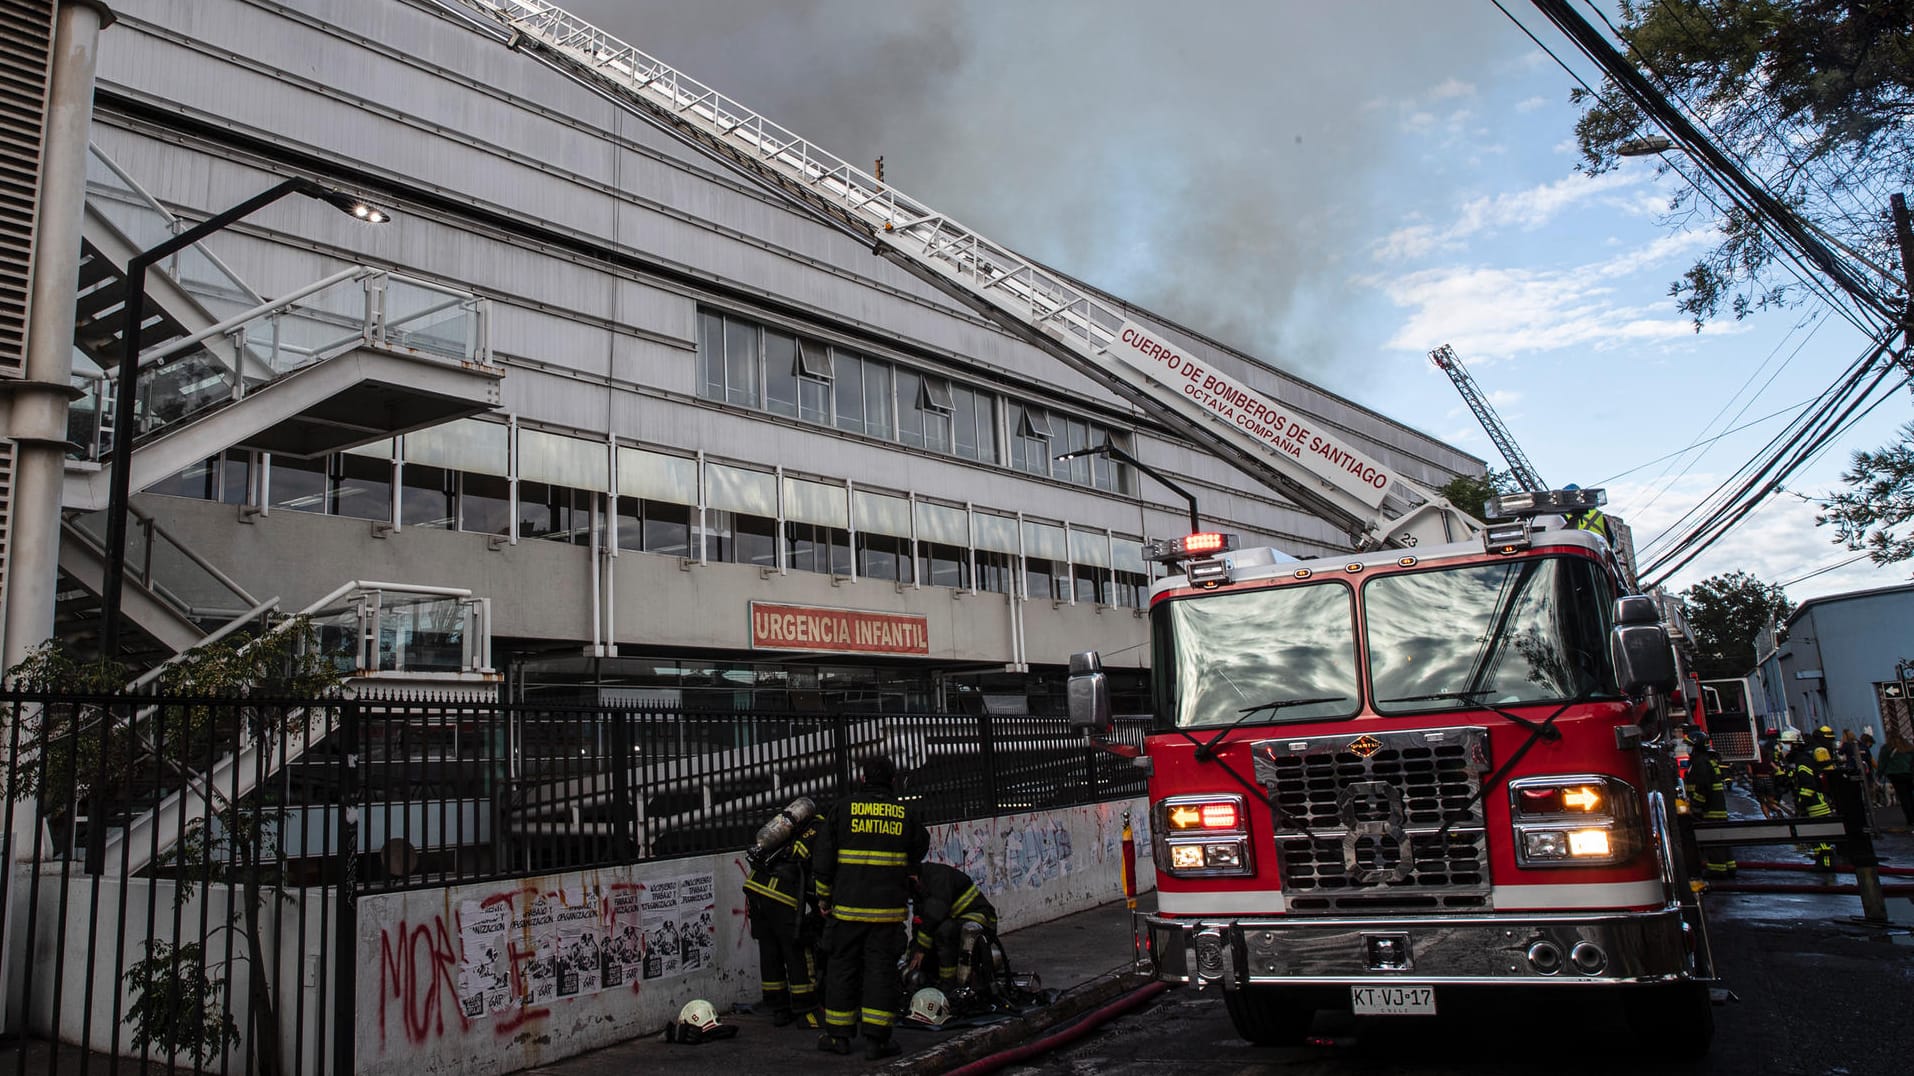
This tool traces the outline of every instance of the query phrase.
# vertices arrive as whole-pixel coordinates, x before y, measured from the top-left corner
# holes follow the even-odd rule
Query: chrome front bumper
[[[1380,980],[1426,985],[1605,984],[1671,982],[1687,975],[1689,946],[1679,908],[1670,906],[1659,911],[1565,916],[1508,915],[1450,916],[1391,919],[1170,919],[1155,915],[1136,916],[1141,969],[1167,982],[1234,989],[1246,985],[1374,985]]]

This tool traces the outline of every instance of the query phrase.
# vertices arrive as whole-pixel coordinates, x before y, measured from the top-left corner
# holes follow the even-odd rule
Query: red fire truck
[[[1666,1048],[1705,1050],[1712,1030],[1704,924],[1672,831],[1674,738],[1663,696],[1678,686],[1668,640],[1650,599],[1622,594],[1609,547],[1590,532],[1543,525],[1599,491],[1505,497],[1511,520],[1470,541],[1299,561],[1267,549],[1232,550],[1226,535],[1196,534],[1151,550],[1181,569],[1155,586],[1151,606],[1155,724],[1146,746],[1158,896],[1156,912],[1139,917],[1140,947],[1157,978],[1221,992],[1239,1034],[1258,1044],[1292,1043],[1307,1034],[1317,1008],[1385,1016],[1435,1014],[1467,992],[1614,990],[1637,1033]],[[1071,716],[1091,730],[1108,728],[1108,699],[1095,653],[1072,658]]]

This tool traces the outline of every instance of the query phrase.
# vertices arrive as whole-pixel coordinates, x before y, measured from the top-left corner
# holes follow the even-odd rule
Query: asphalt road
[[[1495,1076],[1543,1072],[1659,1074],[1783,1074],[1791,1076],[1899,1076],[1914,1070],[1914,1022],[1908,1015],[1914,993],[1914,937],[1906,930],[1869,929],[1850,919],[1860,910],[1854,897],[1755,895],[1709,897],[1710,925],[1725,985],[1735,999],[1717,998],[1714,1047],[1703,1062],[1680,1062],[1643,1051],[1614,1007],[1579,993],[1547,1007],[1519,1003],[1426,1017],[1357,1020],[1345,1014],[1319,1014],[1313,1045],[1293,1049],[1257,1048],[1237,1038],[1218,994],[1176,989],[1064,1050],[1007,1071],[1012,1073],[1135,1076],[1279,1073],[1301,1076],[1411,1072],[1431,1076]],[[1898,898],[1889,902],[1891,918],[1914,924],[1914,904]]]

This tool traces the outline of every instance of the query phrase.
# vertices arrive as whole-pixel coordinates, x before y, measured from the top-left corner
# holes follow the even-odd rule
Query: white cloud
[[[1518,113],[1529,113],[1544,107],[1548,104],[1548,98],[1538,95],[1524,99],[1516,104],[1515,108]]]
[[[1430,89],[1425,97],[1430,100],[1439,100],[1462,97],[1474,96],[1476,90],[1474,84],[1451,77],[1445,80]]]
[[[1706,237],[1679,235],[1658,237],[1646,245],[1588,264],[1541,269],[1482,266],[1446,266],[1397,275],[1372,274],[1358,282],[1380,289],[1394,303],[1411,311],[1386,346],[1420,351],[1438,342],[1452,343],[1472,363],[1506,358],[1529,352],[1574,347],[1604,350],[1647,341],[1678,342],[1695,337],[1690,321],[1672,314],[1660,294],[1648,305],[1627,305],[1616,300],[1618,282],[1679,256]],[[1399,244],[1432,242],[1432,236],[1402,236]],[[1738,332],[1743,326],[1709,326],[1709,333]]]
[[[1519,191],[1476,197],[1462,203],[1453,222],[1444,228],[1422,223],[1409,224],[1386,235],[1371,247],[1372,257],[1383,262],[1422,257],[1438,251],[1461,249],[1467,239],[1511,227],[1531,232],[1552,222],[1567,210],[1594,201],[1613,206],[1631,215],[1639,215],[1645,199],[1638,191],[1646,179],[1611,171],[1595,178],[1577,174]],[[1658,208],[1660,198],[1649,194],[1648,201]]]

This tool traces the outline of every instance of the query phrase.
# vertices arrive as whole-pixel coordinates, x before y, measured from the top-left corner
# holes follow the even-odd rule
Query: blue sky
[[[1242,0],[1174,5],[1128,0],[1058,0],[1054,3],[791,0],[770,8],[745,0],[683,5],[654,0],[573,0],[578,13],[852,160],[885,155],[888,180],[997,240],[1206,331],[1497,464],[1492,446],[1426,351],[1451,343],[1550,483],[1602,484],[1644,544],[1752,455],[1787,419],[1779,415],[1665,463],[1652,460],[1814,396],[1863,349],[1859,332],[1815,305],[1711,325],[1698,335],[1667,295],[1668,284],[1712,241],[1708,233],[1672,231],[1663,219],[1670,191],[1649,159],[1593,180],[1573,171],[1571,79],[1486,0]],[[1672,580],[1677,587],[1736,568],[1788,586],[1794,599],[1904,581],[1909,570],[1860,563],[1801,578],[1851,556],[1814,523],[1814,504],[1783,493]],[[1789,484],[1810,498],[1832,487],[1851,450],[1884,445],[1911,411],[1905,393],[1883,405]],[[1571,51],[1523,4],[1507,5],[1562,56]]]

